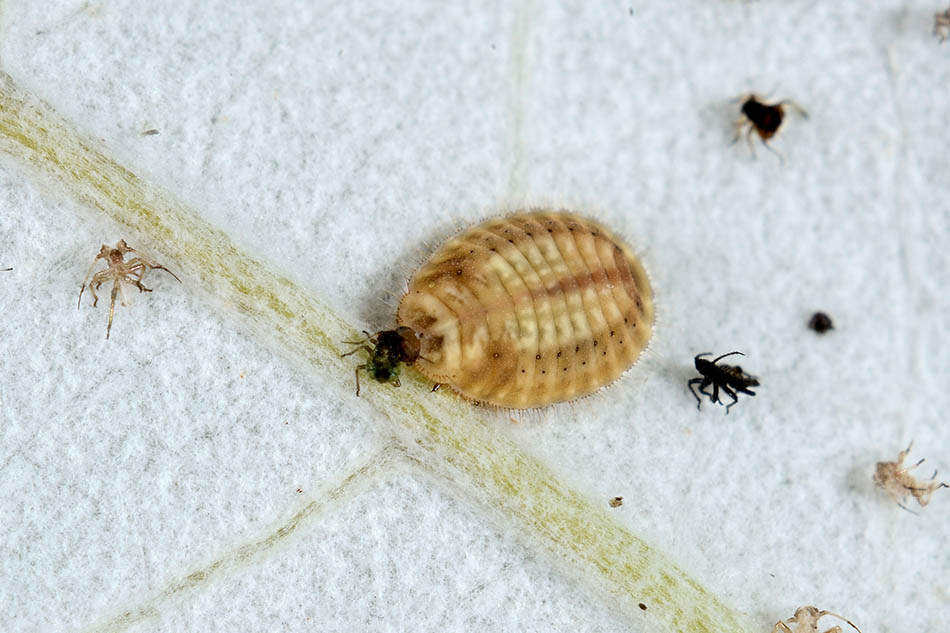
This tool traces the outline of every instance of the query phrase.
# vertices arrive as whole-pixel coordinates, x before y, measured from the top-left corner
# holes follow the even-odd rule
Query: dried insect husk
[[[510,408],[534,408],[585,396],[614,381],[635,362],[650,339],[654,317],[653,295],[643,266],[629,248],[598,222],[570,213],[541,210],[492,219],[471,228],[445,242],[415,273],[397,311],[398,323],[412,328],[420,336],[422,347],[415,367],[432,380],[448,384],[464,397],[488,405]]]

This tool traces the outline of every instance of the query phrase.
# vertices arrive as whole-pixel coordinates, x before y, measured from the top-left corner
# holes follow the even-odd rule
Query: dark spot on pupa
[[[610,332],[610,336],[613,337],[615,335],[615,331],[611,330]]]
[[[494,353],[493,354],[493,358],[499,358],[500,354],[496,352]]]
[[[575,349],[575,353],[578,353],[580,348],[578,347],[580,346],[576,346]]]
[[[593,343],[594,348],[595,347],[598,346],[598,341],[595,339]]]
[[[562,356],[562,351],[559,350],[557,353],[556,357],[559,358]]]
[[[539,354],[537,354],[535,358],[537,359],[535,360],[539,360],[541,359],[541,355]]]
[[[568,370],[567,366],[566,368],[565,366],[563,369],[564,372],[567,372]]]
[[[463,270],[461,269],[457,269],[456,271],[456,275],[459,276],[460,276],[463,274]]]

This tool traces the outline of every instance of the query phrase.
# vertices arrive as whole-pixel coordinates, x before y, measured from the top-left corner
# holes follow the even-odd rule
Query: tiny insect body
[[[762,101],[753,93],[739,99],[743,101],[736,124],[736,134],[731,143],[737,142],[744,132],[750,148],[754,156],[755,151],[751,136],[756,133],[765,147],[774,153],[784,162],[782,155],[770,145],[769,141],[779,132],[783,124],[787,108],[791,108],[807,119],[808,115],[800,106],[789,100],[783,100],[779,102],[769,104]]]
[[[701,376],[688,381],[688,385],[697,401],[697,409],[701,408],[701,399],[694,389],[694,385],[699,384],[699,392],[709,398],[711,402],[722,404],[719,395],[720,388],[732,398],[732,402],[726,406],[726,414],[738,400],[737,393],[743,393],[753,396],[756,394],[748,388],[760,384],[757,378],[746,373],[737,365],[717,364],[721,359],[734,355],[745,355],[741,352],[735,351],[720,356],[711,361],[702,358],[713,353],[702,353],[694,357],[694,366]],[[714,387],[712,394],[705,390],[710,384]]]
[[[651,289],[645,270],[631,250],[600,223],[568,212],[536,210],[488,220],[449,239],[414,273],[397,310],[398,329],[378,332],[353,351],[364,351],[370,360],[360,367],[381,382],[394,382],[387,369],[402,362],[411,363],[435,384],[448,384],[466,399],[487,405],[513,409],[536,408],[585,396],[613,381],[635,362],[651,337],[654,313]]]
[[[950,7],[944,11],[936,13],[934,19],[934,35],[938,37],[940,44],[950,38]]]
[[[911,450],[913,442],[911,442],[908,447],[900,452],[896,461],[890,462],[878,462],[873,477],[874,482],[897,500],[899,506],[909,511],[904,502],[908,495],[913,496],[922,508],[928,504],[933,493],[937,490],[944,487],[950,487],[948,483],[936,482],[937,469],[933,474],[929,481],[920,481],[911,475],[910,471],[919,466],[926,460],[922,459],[910,466],[904,467],[902,463]]]
[[[124,240],[120,240],[114,248],[104,244],[95,258],[81,287],[77,307],[81,306],[82,295],[87,285],[94,298],[93,308],[97,305],[98,299],[96,291],[102,284],[109,281],[113,282],[111,297],[109,319],[107,329],[107,340],[110,336],[117,294],[122,294],[121,305],[127,305],[124,293],[123,284],[133,285],[141,292],[151,292],[150,288],[145,287],[142,283],[142,278],[149,269],[163,270],[180,282],[180,278],[163,266],[152,262],[142,257],[135,257],[127,261],[124,258],[126,254],[136,252],[133,248],[129,247]],[[107,268],[94,274],[93,271],[100,259],[105,261]]]
[[[820,311],[813,314],[808,323],[808,327],[819,334],[823,334],[830,330],[835,329],[831,317],[823,312]]]
[[[849,620],[835,613],[824,610],[819,610],[813,606],[805,606],[796,610],[795,615],[784,621],[780,621],[775,624],[771,633],[818,633],[819,629],[818,624],[818,620],[825,616],[832,616],[838,618],[846,623],[860,633],[860,629]],[[842,630],[840,625],[837,625],[825,630],[824,633],[841,633]],[[794,628],[790,628],[789,625],[794,625]]]

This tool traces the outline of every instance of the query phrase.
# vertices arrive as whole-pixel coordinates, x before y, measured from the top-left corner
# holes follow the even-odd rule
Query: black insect
[[[828,331],[834,329],[833,323],[830,317],[825,312],[815,312],[808,323],[808,327],[819,334],[823,334]]]
[[[770,104],[760,101],[755,94],[748,94],[742,104],[739,117],[736,122],[736,134],[732,142],[737,142],[744,132],[751,151],[755,154],[755,150],[752,141],[753,132],[758,135],[763,145],[778,156],[783,163],[784,157],[770,145],[769,141],[779,132],[784,120],[787,107],[796,111],[805,119],[808,115],[802,108],[790,100],[785,100]]]
[[[757,378],[744,372],[740,366],[736,365],[716,364],[723,358],[733,355],[745,355],[741,352],[736,351],[719,356],[711,361],[700,358],[703,356],[712,355],[712,353],[703,353],[694,357],[695,368],[703,376],[688,381],[688,385],[698,403],[697,410],[701,405],[701,399],[694,389],[694,384],[699,384],[699,392],[709,397],[711,402],[722,404],[719,398],[719,390],[721,389],[732,398],[732,402],[726,406],[726,413],[738,401],[737,392],[753,396],[756,394],[747,387],[760,385]],[[705,390],[710,384],[714,386],[712,394]]]

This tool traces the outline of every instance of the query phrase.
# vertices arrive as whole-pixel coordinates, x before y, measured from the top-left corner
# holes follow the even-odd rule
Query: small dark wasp
[[[790,100],[784,100],[776,103],[768,104],[759,100],[755,94],[750,94],[745,97],[739,97],[743,101],[739,116],[736,122],[736,134],[731,143],[737,143],[743,132],[754,156],[755,151],[751,136],[754,131],[760,138],[764,146],[778,156],[780,161],[784,163],[784,157],[768,143],[779,131],[784,121],[787,106],[792,108],[804,118],[808,118],[806,111]]]
[[[745,355],[741,352],[735,351],[720,356],[711,361],[700,358],[703,356],[712,355],[712,353],[703,353],[694,357],[695,368],[703,377],[689,380],[688,385],[698,403],[697,409],[700,409],[701,401],[693,386],[698,383],[700,393],[709,397],[711,402],[722,404],[719,398],[719,390],[721,389],[734,400],[726,406],[726,413],[738,401],[737,392],[755,396],[754,392],[747,388],[759,385],[758,379],[744,372],[740,366],[736,365],[717,364],[720,359],[733,355]],[[714,392],[710,393],[704,389],[712,383]]]
[[[420,341],[415,332],[409,327],[401,326],[393,330],[384,330],[372,335],[365,331],[366,341],[346,341],[346,343],[359,346],[342,356],[343,358],[359,351],[365,351],[369,357],[367,362],[355,367],[356,387],[356,396],[360,394],[359,374],[360,370],[366,370],[372,378],[379,382],[390,382],[396,387],[400,386],[399,377],[400,363],[412,364],[419,358],[420,348]]]

